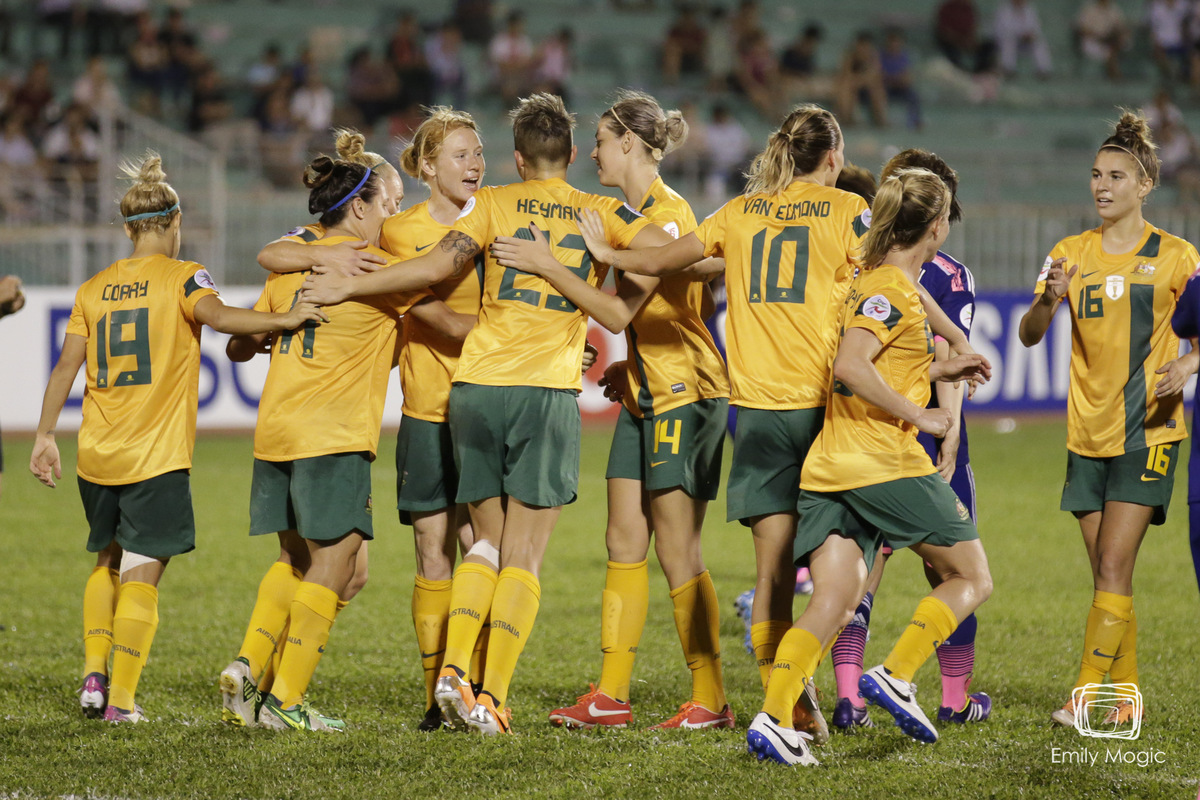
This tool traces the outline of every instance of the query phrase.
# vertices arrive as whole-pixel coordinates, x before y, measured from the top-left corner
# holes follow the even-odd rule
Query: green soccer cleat
[[[258,721],[261,726],[276,730],[298,730],[339,732],[345,729],[345,723],[337,719],[325,717],[315,711],[305,701],[291,708],[283,708],[280,702],[274,695],[266,694],[263,699]]]

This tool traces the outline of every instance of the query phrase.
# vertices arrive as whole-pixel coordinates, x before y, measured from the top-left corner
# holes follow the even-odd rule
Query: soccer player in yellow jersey
[[[515,666],[535,620],[540,600],[538,575],[544,550],[562,506],[574,500],[578,482],[580,420],[575,398],[581,387],[579,370],[588,316],[542,279],[503,268],[490,256],[485,263],[485,287],[479,320],[466,341],[454,378],[449,413],[456,461],[460,469],[457,500],[469,506],[476,543],[454,575],[444,663],[435,694],[456,727],[470,726],[484,733],[509,732],[505,703]],[[347,279],[329,274],[310,280],[305,296],[328,304],[350,296],[415,288],[461,274],[497,235],[520,235],[532,225],[547,233],[555,257],[598,286],[608,269],[593,262],[575,228],[582,208],[598,211],[606,240],[619,247],[668,241],[668,234],[619,201],[573,190],[564,179],[576,152],[571,140],[574,120],[556,95],[536,94],[523,100],[513,113],[515,160],[523,182],[481,189],[469,202],[452,230],[426,255],[370,274]],[[482,691],[477,697],[463,676],[488,607],[493,615]]]
[[[169,559],[193,549],[195,536],[189,480],[197,411],[201,324],[228,333],[253,333],[290,328],[323,315],[310,305],[299,304],[285,313],[266,314],[224,306],[207,271],[199,264],[178,260],[182,217],[177,192],[167,183],[158,154],[148,153],[141,163],[124,166],[133,183],[119,204],[134,251],[87,281],[78,291],[60,357],[47,386],[30,468],[50,488],[61,475],[61,462],[53,431],[78,370],[86,362],[87,378],[78,453],[78,481],[90,531],[87,550],[98,553],[97,565],[87,582],[84,595],[85,666],[81,702],[84,714],[120,723],[145,719],[133,698],[157,627],[157,585]]]
[[[221,675],[225,719],[239,725],[255,725],[254,697],[264,693],[256,722],[268,727],[320,730],[341,728],[339,721],[314,713],[302,700],[337,613],[345,604],[345,588],[352,577],[365,541],[371,537],[370,461],[374,459],[390,369],[396,356],[399,317],[412,307],[443,316],[445,332],[464,337],[474,318],[455,314],[427,293],[377,297],[332,308],[327,324],[275,340],[255,437],[255,472],[251,506],[251,535],[278,533],[283,553],[262,583],[292,581],[289,603],[265,602],[262,589],[238,657]],[[389,196],[372,170],[359,164],[320,157],[311,164],[304,178],[311,189],[309,210],[319,215],[324,236],[310,243],[315,248],[359,240],[377,243]],[[255,308],[279,308],[295,302],[307,274],[289,273],[271,276]],[[268,693],[258,681],[285,626],[287,634],[280,663]],[[238,361],[250,357],[262,346],[262,337],[238,337],[230,341],[230,355]],[[382,253],[371,245],[365,252]]]
[[[634,661],[646,617],[649,591],[646,560],[652,535],[671,593],[679,636],[693,680],[692,696],[673,717],[655,728],[734,727],[734,717],[726,702],[720,656],[716,594],[702,558],[701,535],[707,502],[716,498],[728,410],[728,388],[723,360],[704,323],[702,309],[707,299],[707,286],[683,274],[661,279],[618,273],[616,297],[596,289],[554,259],[540,232],[532,232],[537,242],[501,236],[492,249],[500,264],[538,274],[613,332],[627,331],[628,360],[611,365],[606,375],[610,395],[623,401],[608,460],[608,565],[601,611],[601,679],[573,705],[551,711],[551,722],[573,728],[624,727],[632,721],[629,691]],[[678,110],[666,113],[651,96],[626,90],[600,118],[593,155],[602,185],[621,187],[627,202],[675,237],[693,232],[697,223],[686,201],[664,184],[657,171],[662,157],[686,138],[687,126]]]
[[[991,582],[984,553],[969,515],[916,439],[918,429],[941,437],[952,426],[950,410],[927,408],[931,380],[953,380],[987,373],[982,357],[970,353],[935,363],[933,339],[918,289],[919,269],[936,254],[949,229],[951,194],[944,181],[925,169],[900,170],[883,182],[872,208],[873,221],[861,254],[865,270],[856,278],[840,310],[840,333],[822,428],[803,465],[797,510],[800,518],[794,555],[809,564],[815,586],[811,601],[779,645],[762,709],[746,734],[750,753],[786,764],[816,764],[807,746],[809,735],[792,729],[790,714],[828,648],[855,611],[879,546],[887,539],[894,547],[910,547],[944,578],[918,606],[911,623],[885,662],[864,674],[858,685],[865,699],[888,709],[904,732],[922,741],[935,742],[938,734],[916,703],[911,677],[934,650],[990,593]]]
[[[1169,324],[1176,302],[1199,259],[1194,246],[1148,223],[1143,216],[1143,202],[1158,182],[1160,164],[1144,117],[1126,111],[1097,152],[1092,168],[1091,189],[1101,226],[1058,242],[1047,258],[1037,283],[1035,300],[1021,321],[1020,336],[1026,347],[1041,341],[1062,301],[1069,306],[1073,332],[1068,405],[1068,467],[1060,508],[1076,515],[1092,569],[1095,595],[1087,618],[1080,672],[1071,699],[1051,716],[1056,724],[1070,726],[1091,697],[1085,687],[1109,677],[1129,696],[1112,708],[1104,723],[1126,724],[1141,713],[1136,660],[1137,625],[1133,607],[1133,575],[1137,552],[1150,524],[1163,524],[1171,496],[1179,442],[1186,437],[1182,391],[1200,356],[1195,350],[1179,358],[1179,342]]]

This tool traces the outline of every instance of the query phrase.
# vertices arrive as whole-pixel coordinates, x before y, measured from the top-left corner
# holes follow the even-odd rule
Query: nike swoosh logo
[[[912,702],[912,698],[910,694],[900,691],[896,684],[892,681],[888,675],[885,673],[878,676],[887,683],[895,693],[898,696],[906,702]]]
[[[588,712],[592,717],[608,717],[620,715],[627,713],[623,710],[606,710],[598,708],[594,701],[589,705]]]
[[[1097,647],[1093,651],[1093,655],[1103,658],[1110,658],[1115,659],[1119,656],[1107,654],[1102,653]]]
[[[1098,272],[1098,270],[1094,270],[1094,271],[1086,273],[1081,274],[1081,279],[1086,279],[1094,275]]]
[[[1144,482],[1152,482],[1160,480],[1158,477],[1148,477],[1144,475],[1140,479]]]
[[[801,759],[807,752],[801,747],[795,747],[782,736],[773,731],[772,732],[775,740],[786,749],[794,756]]]
[[[432,243],[422,246],[418,246],[415,248],[416,252],[421,252],[421,251],[430,247],[434,244]]]
[[[436,651],[432,653],[427,653],[422,650],[421,653],[421,659],[434,658],[443,654],[444,654],[445,650],[444,649],[440,651]]]
[[[652,468],[663,464],[668,463],[665,459],[664,461],[652,462],[651,461],[650,467]]]

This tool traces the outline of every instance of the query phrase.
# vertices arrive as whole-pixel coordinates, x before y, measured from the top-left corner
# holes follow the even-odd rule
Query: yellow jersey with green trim
[[[446,338],[416,318],[408,317],[403,321],[400,379],[404,397],[402,410],[405,415],[430,422],[444,422],[447,418],[449,395],[452,381],[462,350],[462,343]],[[379,247],[396,257],[407,260],[423,254],[440,241],[452,227],[438,222],[431,216],[427,200],[395,215],[384,222]],[[484,257],[481,252],[475,256],[475,268],[430,287],[431,292],[455,312],[477,316],[481,305]]]
[[[627,351],[627,389],[622,403],[630,413],[640,418],[661,414],[684,405],[706,399],[729,397],[729,389],[724,362],[703,318],[706,286],[682,274],[663,278],[626,329]],[[652,183],[638,207],[639,212],[676,238],[695,231],[696,221],[689,204],[659,178]],[[616,276],[618,283],[623,279],[619,270]]]
[[[857,397],[841,382],[831,381],[824,423],[805,460],[801,474],[801,489],[820,492],[840,491],[934,473],[936,468],[918,440],[916,427]],[[873,333],[883,346],[873,363],[886,383],[920,408],[927,407],[931,392],[929,370],[934,358],[934,338],[915,284],[899,268],[887,264],[864,271],[854,280],[840,310],[839,339],[850,329],[861,328]]]
[[[191,466],[197,416],[201,325],[194,317],[195,305],[204,297],[217,294],[211,278],[203,266],[159,255],[118,260],[79,287],[65,333],[86,337],[86,385],[78,440],[77,473],[83,479],[102,485],[127,485]]]
[[[588,316],[540,277],[501,267],[490,254],[485,259],[484,290],[479,320],[465,341],[454,381],[497,386],[532,386],[581,391],[581,366]],[[453,228],[474,240],[485,252],[497,235],[530,238],[529,225],[534,225],[547,235],[555,258],[593,286],[601,285],[609,266],[593,262],[575,222],[581,208],[591,208],[600,215],[609,245],[624,250],[649,221],[621,201],[576,190],[558,177],[482,188],[470,199]]]
[[[293,229],[279,239],[281,241],[288,241],[306,244],[310,244],[321,238],[325,235],[325,228],[318,222],[298,227]]]
[[[1110,254],[1103,251],[1101,227],[1062,240],[1050,251],[1034,290],[1042,294],[1051,261],[1066,256],[1065,271],[1079,265],[1065,293],[1072,320],[1072,349],[1068,403],[1068,450],[1087,457],[1111,457],[1186,438],[1183,394],[1157,398],[1153,387],[1163,377],[1155,371],[1178,356],[1179,341],[1169,324],[1176,302],[1200,260],[1193,245],[1148,223],[1136,248],[1125,254]]]
[[[854,262],[870,221],[870,211],[861,197],[830,187],[795,180],[780,194],[735,197],[703,221],[694,233],[704,245],[706,256],[725,256],[728,306],[726,347],[733,405],[772,411],[824,406],[837,334],[838,311],[853,278]]]
[[[277,333],[272,344],[271,363],[260,401],[254,440],[254,458],[267,461],[286,461],[344,452],[367,452],[374,458],[378,443],[390,370],[397,356],[399,319],[409,308],[429,295],[425,291],[358,298],[324,308],[330,322],[309,322],[297,330]],[[270,275],[253,309],[266,312],[285,313],[294,305],[310,270]],[[349,236],[328,236],[311,242],[309,246],[327,246],[354,240]],[[365,251],[389,258],[389,264],[398,262],[378,248],[369,247]]]

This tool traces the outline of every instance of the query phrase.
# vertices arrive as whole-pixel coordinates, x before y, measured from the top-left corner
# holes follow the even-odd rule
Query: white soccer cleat
[[[760,712],[753,720],[747,734],[747,750],[761,760],[770,759],[782,764],[789,765],[815,766],[820,764],[809,750],[808,743],[812,738],[809,734],[780,726],[777,722],[764,712]]]
[[[859,680],[859,693],[868,703],[882,707],[892,715],[898,727],[907,734],[918,741],[932,744],[938,740],[938,733],[915,700],[916,690],[914,685],[898,679],[887,673],[883,666],[879,665],[864,673]]]
[[[248,663],[239,657],[233,661],[220,673],[219,684],[222,697],[222,720],[239,727],[257,727],[257,711],[261,701],[257,685],[251,675]]]

